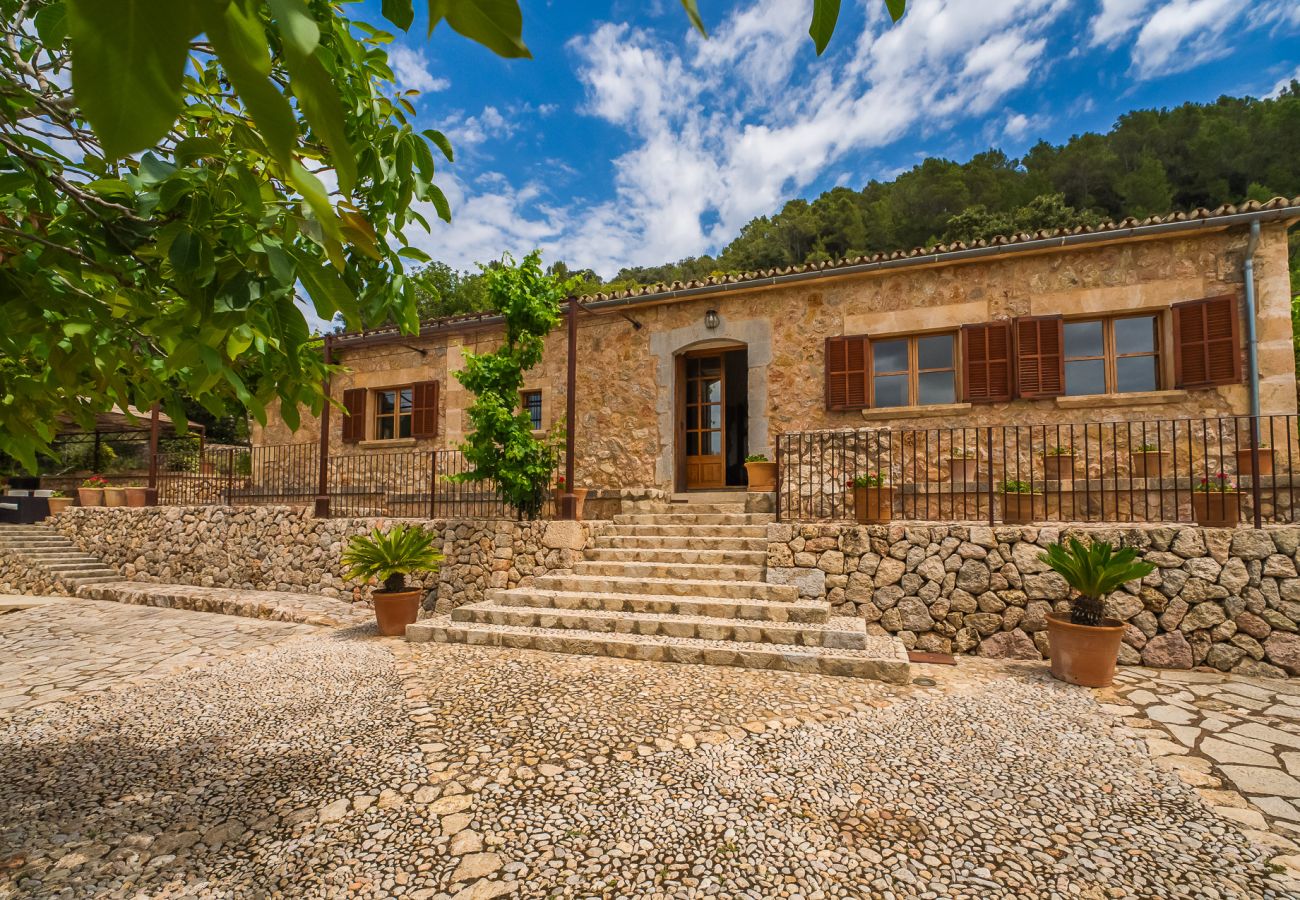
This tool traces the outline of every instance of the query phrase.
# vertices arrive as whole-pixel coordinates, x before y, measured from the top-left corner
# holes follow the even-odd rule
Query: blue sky
[[[827,54],[817,58],[806,32],[812,0],[699,0],[711,37],[707,42],[692,31],[677,0],[524,2],[524,36],[533,60],[503,60],[441,26],[428,40],[422,19],[391,46],[392,63],[403,86],[419,90],[419,124],[448,133],[458,157],[438,178],[453,206],[453,225],[435,223],[433,233],[412,235],[417,246],[457,267],[541,246],[546,256],[610,276],[623,264],[655,264],[721,249],[754,215],[771,213],[792,196],[812,197],[837,184],[858,188],[873,179],[887,179],[931,155],[962,160],[992,145],[1016,156],[1042,137],[1056,143],[1082,131],[1107,129],[1126,110],[1212,99],[1222,94],[1266,96],[1300,73],[1300,1],[1283,0],[913,0],[902,23],[890,24],[882,0],[847,0]],[[350,15],[379,23],[378,0],[365,0]]]

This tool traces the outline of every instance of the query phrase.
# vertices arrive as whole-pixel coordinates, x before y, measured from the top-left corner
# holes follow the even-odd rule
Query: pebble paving
[[[0,897],[412,897],[421,900],[486,900],[493,897],[654,898],[1154,897],[1283,898],[1296,888],[1234,821],[1214,813],[1175,773],[1154,762],[1136,728],[1099,706],[1092,693],[1053,683],[1041,667],[962,659],[957,667],[915,667],[933,686],[894,686],[848,678],[638,662],[455,645],[407,644],[355,628],[284,637],[151,680],[12,711],[0,732]],[[151,610],[189,618],[267,625],[205,613]]]

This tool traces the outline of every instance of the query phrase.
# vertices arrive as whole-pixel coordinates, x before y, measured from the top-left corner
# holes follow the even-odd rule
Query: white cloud
[[[510,137],[516,129],[516,118],[512,113],[509,118],[494,106],[487,106],[476,116],[472,116],[462,119],[453,118],[447,124],[445,130],[454,147],[458,150],[464,147],[473,147],[492,139],[504,139]]]
[[[1101,8],[1090,24],[1090,41],[1093,46],[1114,44],[1137,28],[1141,23],[1143,15],[1157,0],[1101,0]]]
[[[423,49],[413,49],[400,45],[395,45],[389,49],[389,63],[399,87],[404,90],[413,90],[425,93],[443,91],[450,87],[450,80],[436,77],[429,71],[427,58]]]
[[[1211,60],[1225,56],[1241,45],[1241,35],[1262,29],[1291,30],[1300,24],[1300,5],[1293,0],[1263,0],[1249,5],[1233,0],[1103,0],[1103,10],[1092,22],[1093,43],[1113,43],[1137,29],[1131,50],[1132,74],[1141,79],[1157,77],[1184,71]]]
[[[1285,76],[1278,81],[1266,96],[1269,98],[1278,98],[1284,90],[1289,87],[1292,81],[1300,81],[1300,66],[1295,71]]]

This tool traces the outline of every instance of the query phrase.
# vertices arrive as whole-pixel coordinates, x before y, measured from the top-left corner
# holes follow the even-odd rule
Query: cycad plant
[[[1070,538],[1068,544],[1057,543],[1048,547],[1046,552],[1039,554],[1039,559],[1062,576],[1079,595],[1074,601],[1071,611],[1071,624],[1099,626],[1103,623],[1105,598],[1127,582],[1143,578],[1155,569],[1154,564],[1137,560],[1137,550],[1131,547],[1116,549],[1108,542],[1098,541],[1086,545],[1076,538]]]
[[[346,577],[358,580],[379,579],[387,592],[403,592],[406,588],[405,576],[418,572],[437,572],[445,558],[434,546],[436,535],[417,525],[397,524],[385,533],[376,528],[368,535],[353,535],[341,559]]]

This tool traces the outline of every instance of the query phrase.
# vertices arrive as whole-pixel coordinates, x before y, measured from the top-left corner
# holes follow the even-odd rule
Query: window
[[[955,337],[952,333],[876,340],[871,341],[872,379],[872,407],[897,407],[952,403],[956,401],[955,354]]]
[[[1155,315],[1064,322],[1065,395],[1082,395],[1137,392],[1158,390],[1160,385],[1159,364],[1159,318]]]
[[[387,389],[375,392],[376,403],[374,439],[379,440],[389,440],[412,437],[412,414],[414,405],[413,390],[412,386],[403,388]]]
[[[521,392],[521,404],[523,409],[529,416],[533,430],[538,431],[542,429],[542,392],[538,389]]]

